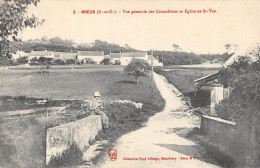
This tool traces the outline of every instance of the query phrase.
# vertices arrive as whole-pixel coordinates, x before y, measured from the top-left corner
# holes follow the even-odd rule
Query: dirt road
[[[203,150],[200,146],[189,140],[181,137],[176,134],[176,131],[185,128],[192,128],[198,124],[193,117],[188,115],[183,111],[188,108],[173,91],[173,86],[165,82],[165,78],[157,74],[154,74],[154,78],[157,86],[166,102],[166,106],[164,110],[149,119],[147,126],[133,132],[127,134],[118,139],[116,146],[113,148],[117,150],[117,161],[110,161],[109,156],[101,166],[102,167],[117,168],[125,168],[129,167],[134,168],[154,167],[159,168],[167,167],[186,168],[194,168],[198,167],[202,168],[207,167],[219,167],[209,163],[200,156]],[[195,157],[199,159],[194,159]]]

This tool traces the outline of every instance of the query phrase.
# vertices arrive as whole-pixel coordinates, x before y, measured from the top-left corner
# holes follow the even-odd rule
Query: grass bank
[[[17,119],[5,121],[1,121],[0,126],[0,134],[1,138],[0,145],[0,167],[29,167],[34,168],[43,167],[45,162],[44,163],[45,153],[45,131],[46,131],[44,123],[39,122],[35,117],[33,118],[27,118]]]
[[[189,97],[192,106],[195,107],[204,107],[210,105],[210,87],[203,87],[198,91],[196,97],[195,94],[195,86],[193,82],[193,80],[197,79],[204,76],[218,72],[218,69],[214,68],[196,68],[198,69],[190,68],[190,70],[187,66],[185,69],[175,69],[173,66],[172,69],[170,69],[154,68],[157,73],[162,75],[166,77],[166,79],[183,93],[183,95]]]

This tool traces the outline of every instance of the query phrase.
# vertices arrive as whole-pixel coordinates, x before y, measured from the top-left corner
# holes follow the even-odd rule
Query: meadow
[[[142,127],[143,123],[147,121],[150,116],[160,111],[164,108],[164,101],[161,96],[154,83],[149,77],[144,77],[140,78],[140,85],[136,85],[134,77],[124,74],[122,66],[102,66],[97,65],[97,67],[93,66],[84,68],[70,68],[66,67],[45,69],[41,75],[37,67],[16,68],[7,70],[1,70],[0,76],[1,82],[0,89],[0,97],[2,100],[9,96],[8,101],[1,101],[1,107],[6,109],[1,111],[1,113],[11,110],[18,110],[26,105],[19,99],[12,99],[13,104],[5,107],[5,103],[10,103],[10,98],[24,96],[30,100],[35,98],[53,100],[81,100],[92,99],[94,91],[99,91],[102,99],[106,101],[115,100],[131,100],[139,103],[143,103],[143,107],[140,111],[128,104],[114,104],[106,106],[105,109],[111,121],[111,125],[108,134],[101,134],[99,138],[109,140],[109,145],[113,145],[117,138],[126,133]],[[46,120],[41,117],[30,117],[26,118],[9,120],[0,120],[0,128],[1,138],[0,148],[5,149],[5,153],[0,152],[0,166],[9,167],[21,165],[31,167],[28,165],[35,165],[35,167],[43,167],[44,164]],[[31,105],[27,108],[33,108]]]
[[[189,97],[191,101],[192,106],[195,107],[204,107],[209,105],[210,103],[210,88],[209,86],[205,86],[200,89],[197,93],[196,98],[195,95],[195,89],[196,89],[193,81],[196,79],[200,78],[207,75],[217,73],[220,69],[220,67],[207,67],[191,66],[186,65],[184,66],[180,66],[176,65],[178,66],[172,66],[160,68],[156,68],[155,71],[160,74],[165,76],[169,82],[178,88],[184,95]]]

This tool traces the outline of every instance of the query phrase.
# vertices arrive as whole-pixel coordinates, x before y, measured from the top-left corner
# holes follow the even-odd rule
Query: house
[[[49,58],[53,58],[54,59],[55,58],[54,55],[53,51],[46,51],[48,50],[42,51],[33,51],[32,49],[31,53],[28,54],[28,58],[31,58],[29,59],[36,57],[37,59],[41,57]]]
[[[230,58],[224,63],[222,68],[221,68],[219,72],[202,77],[193,81],[195,85],[198,89],[203,86],[210,86],[211,83],[218,78],[218,77],[223,70],[234,63],[234,62],[238,61],[238,57],[247,55],[246,56],[250,57],[251,61],[253,62],[257,60],[257,59],[252,53],[256,52],[257,49],[253,48],[245,51],[239,51],[239,50],[232,54]]]
[[[193,81],[196,87],[196,91],[201,88],[203,86],[210,86],[211,88],[211,106],[210,115],[215,116],[216,116],[215,105],[220,103],[221,100],[226,99],[229,97],[229,92],[230,92],[229,88],[223,88],[225,87],[221,84],[219,84],[217,79],[226,68],[234,63],[238,60],[240,56],[246,56],[250,58],[251,60],[251,62],[255,62],[258,59],[256,55],[253,54],[256,53],[257,53],[257,49],[252,49],[254,50],[243,51],[245,52],[238,51],[231,56],[223,65],[219,72],[202,77]],[[196,92],[195,91],[195,94],[196,96]]]
[[[40,59],[38,58],[43,57],[53,59],[55,58],[54,55],[53,51],[46,51],[48,50],[42,51],[33,51],[32,49],[31,53],[28,54],[28,61],[29,59],[28,63],[30,63],[30,60],[33,58],[35,58]]]
[[[17,51],[15,52],[17,53],[12,54],[12,59],[16,60],[17,59],[21,57],[27,57],[28,53],[23,52],[25,51],[19,50]]]
[[[103,50],[102,52],[96,51],[78,51],[78,60],[80,61],[84,61],[85,64],[87,59],[88,60],[90,59],[92,60],[98,64],[100,64],[100,63],[105,57]]]
[[[128,65],[132,60],[136,58],[137,59],[142,59],[148,61],[148,56],[146,52],[125,52],[121,54],[121,65]]]
[[[62,51],[59,55],[59,58],[58,59],[66,61],[67,60],[74,59],[72,60],[77,60],[78,59],[77,55],[78,57],[78,53],[63,52]]]
[[[116,62],[120,62],[121,64],[121,54],[123,53],[119,52],[121,53],[111,53],[111,51],[109,56],[110,56],[111,63],[112,61],[115,65]]]

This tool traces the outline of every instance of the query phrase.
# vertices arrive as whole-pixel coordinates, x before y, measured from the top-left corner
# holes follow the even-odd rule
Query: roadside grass
[[[49,163],[46,167],[47,168],[54,168],[68,166],[72,166],[81,164],[83,161],[83,153],[81,149],[79,148],[77,144],[74,143],[70,145],[68,149],[64,150],[62,153],[55,156],[52,155]]]
[[[1,137],[0,148],[0,167],[33,167],[31,168],[43,167],[45,163],[45,129],[46,131],[44,124],[40,122],[35,118],[28,118],[16,119],[5,121],[1,121],[0,126],[0,133]]]
[[[165,103],[154,83],[150,78],[140,78],[140,85],[136,85],[133,81],[135,81],[134,77],[124,75],[122,67],[115,67],[115,69],[108,70],[108,67],[103,68],[95,70],[81,69],[77,70],[73,69],[65,70],[53,70],[49,73],[42,74],[36,73],[30,70],[21,71],[12,73],[12,69],[6,73],[1,73],[0,77],[7,77],[1,82],[0,89],[1,87],[0,96],[10,96],[14,97],[19,94],[27,100],[44,99],[52,100],[55,103],[60,104],[54,100],[62,99],[79,100],[92,99],[94,91],[99,91],[102,99],[106,101],[119,100],[130,100],[139,103],[143,103],[143,109],[135,109],[131,104],[110,104],[105,107],[108,115],[111,120],[108,135],[101,132],[97,139],[105,139],[109,141],[109,145],[113,145],[117,138],[128,132],[135,130],[143,126],[150,116],[162,110]],[[5,149],[5,153],[1,153],[0,158],[3,167],[22,165],[29,167],[44,167],[45,159],[45,147],[46,125],[52,125],[52,120],[44,122],[45,120],[41,117],[35,118],[27,118],[8,120],[0,120],[1,136],[1,149]],[[14,101],[12,105],[7,105],[4,111],[19,109],[20,102]],[[10,108],[13,104],[17,108]],[[0,105],[3,107],[4,100]],[[54,118],[53,122],[57,122]]]
[[[165,76],[167,80],[183,93],[183,95],[189,97],[191,101],[191,105],[194,107],[205,107],[209,105],[210,105],[210,87],[206,86],[207,87],[202,87],[198,92],[197,90],[197,94],[195,97],[195,86],[193,82],[193,80],[197,79],[204,76],[218,72],[218,68],[188,68],[190,67],[180,68],[178,66],[176,70],[174,67],[174,66],[170,69],[155,68],[155,71],[159,74]]]

